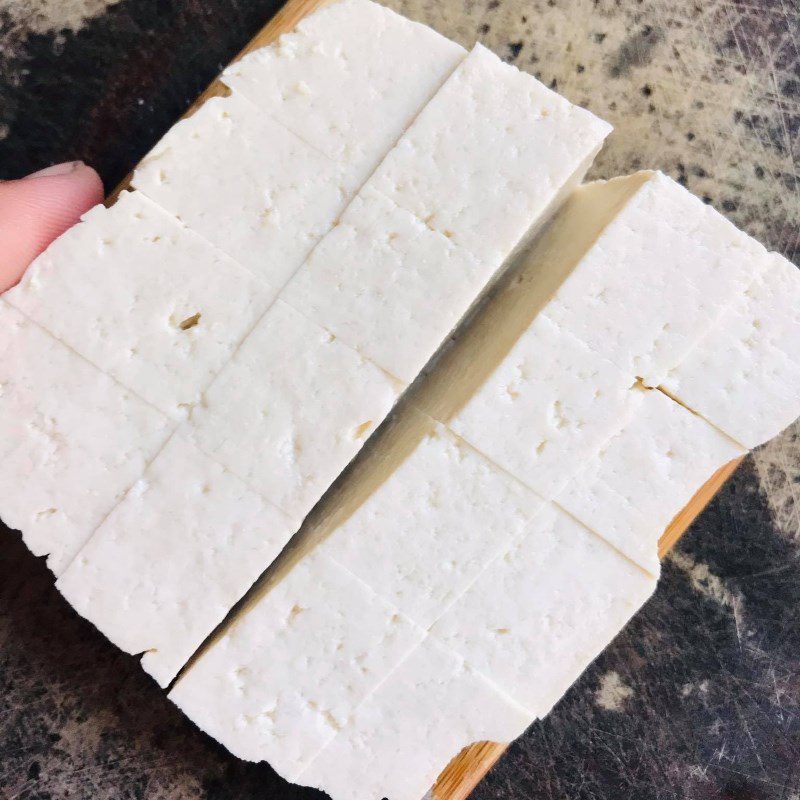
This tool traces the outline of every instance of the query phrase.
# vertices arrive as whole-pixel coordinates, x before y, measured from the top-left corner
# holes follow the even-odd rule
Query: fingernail
[[[61,176],[69,174],[75,171],[81,167],[85,166],[83,161],[78,160],[76,161],[59,163],[35,172],[25,177],[25,179],[43,177]]]

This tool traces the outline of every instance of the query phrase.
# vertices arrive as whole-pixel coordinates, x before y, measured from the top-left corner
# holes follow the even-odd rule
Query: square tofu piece
[[[714,327],[666,377],[662,385],[668,392],[745,446],[752,448],[770,439],[794,421],[800,413],[800,270],[786,259],[773,254],[766,270],[731,306]]]
[[[112,380],[0,299],[0,516],[9,527],[19,529],[27,546],[36,555],[48,555],[47,564],[57,576],[66,568],[76,553],[168,438],[172,427],[169,419]]]
[[[365,187],[349,207],[339,224],[317,247],[284,292],[282,298],[407,384],[411,383],[491,277],[496,265],[479,262],[466,251],[378,193]]]
[[[639,565],[655,575],[659,575],[658,541],[671,521],[715,471],[733,459],[746,454],[744,449],[705,421],[657,390],[648,390],[627,424],[606,443],[567,487],[557,501],[562,507]]]
[[[352,719],[299,777],[297,782],[323,790],[334,800],[361,800],[383,798],[394,800],[419,800],[451,760],[466,746],[477,741],[509,742],[519,736],[533,720],[526,711],[503,695],[459,658],[429,637],[403,663],[356,711]]]
[[[145,653],[141,664],[162,686],[166,686],[228,612],[270,564],[296,529],[282,512],[248,489],[240,480],[176,435],[172,438],[117,507],[108,516],[57,582],[57,587],[76,610],[95,625],[118,647],[132,654]]]
[[[656,580],[554,505],[549,505],[535,520],[527,536],[488,566],[468,591],[432,628],[432,633],[462,657],[475,669],[534,715],[543,718],[591,662],[606,647],[655,590]]]
[[[544,217],[582,178],[612,127],[556,94],[529,75],[506,63],[478,44],[407,130],[373,175],[368,183],[487,264],[498,267],[535,223]]]
[[[225,466],[299,523],[362,446],[371,431],[386,417],[396,398],[400,387],[386,373],[278,299],[267,312],[205,394],[203,402],[194,408],[185,433],[206,453]]]
[[[325,744],[332,739],[358,706],[422,640],[424,634],[345,570],[322,556],[312,556],[276,575],[227,630],[211,644],[180,678],[169,697],[202,729],[218,740],[237,757],[253,761],[266,760],[284,778],[293,781]]]
[[[243,98],[237,94],[226,98],[214,97],[192,116],[176,124],[141,163],[132,178],[135,187],[271,286],[281,287],[303,262],[318,240],[327,233],[356,189],[344,185],[341,166],[315,150]]]
[[[427,629],[472,582],[489,561],[522,534],[543,501],[445,429],[412,409],[406,409],[393,424],[379,433],[346,481],[347,487],[335,501],[333,515],[321,550],[353,573],[420,626]]]
[[[356,184],[364,181],[466,53],[463,48],[426,27],[367,0],[342,0],[302,20],[294,31],[283,35],[275,44],[249,54],[226,69],[221,79],[321,152],[340,162]]]
[[[764,268],[766,255],[764,248],[695,196],[661,173],[643,173],[579,188],[537,245],[531,258],[549,263],[550,270],[569,272],[544,312],[558,326],[575,334],[599,354],[612,361],[629,376],[639,378],[648,386],[657,386],[671,368],[678,364],[733,300],[742,294],[755,276]]]
[[[59,238],[33,263],[18,286],[7,292],[4,298],[63,342],[132,391],[172,417],[183,417],[274,298],[274,291],[138,193],[124,193],[110,210],[99,205],[85,214],[82,221]]]

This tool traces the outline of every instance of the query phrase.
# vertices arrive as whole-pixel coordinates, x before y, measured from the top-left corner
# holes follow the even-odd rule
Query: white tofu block
[[[292,781],[346,721],[358,705],[422,639],[424,634],[345,570],[320,555],[304,559],[287,573],[279,575],[181,677],[169,696],[195,723],[239,757],[251,761],[267,760],[278,773]]]
[[[384,798],[391,800],[419,800],[454,756],[471,743],[481,741],[508,742],[519,736],[533,720],[526,711],[500,693],[459,658],[428,637],[379,688],[356,711],[352,719],[299,777],[299,782],[323,790],[334,800],[362,800]]]
[[[648,386],[657,386],[712,325],[726,307],[744,291],[766,262],[764,248],[695,196],[661,173],[643,173],[605,183],[591,184],[578,190],[539,246],[541,250],[575,260],[572,270],[544,311],[555,323],[579,337],[598,353],[612,361],[627,374],[640,378]],[[587,218],[601,219],[600,230],[587,222]],[[627,189],[628,197],[619,197]]]
[[[645,391],[633,415],[620,432],[611,438],[567,487],[557,501],[562,507],[640,566],[655,575],[659,575],[658,541],[671,521],[716,470],[747,451],[703,420],[657,390]]]
[[[284,291],[282,298],[405,383],[411,383],[491,277],[497,265],[478,262],[473,256],[378,193],[365,187],[349,207],[336,228],[323,240]]]
[[[533,225],[562,198],[566,190],[579,183],[611,129],[608,124],[556,94],[529,75],[506,63],[478,44],[419,115],[370,179],[369,184],[488,264],[499,266]]]
[[[490,565],[456,604],[432,627],[432,634],[466,659],[467,663],[537,717],[544,717],[583,671],[614,638],[655,589],[656,578],[639,568],[554,505],[550,505],[536,518],[528,535]]]
[[[211,98],[192,116],[176,124],[139,165],[132,180],[134,186],[267,283],[280,288],[298,268],[319,239],[327,233],[356,189],[346,186],[340,165],[321,154],[239,95]]]
[[[267,312],[205,394],[203,402],[194,408],[185,433],[203,450],[299,523],[362,446],[372,430],[386,417],[400,390],[392,378],[327,332],[278,299]]]
[[[800,415],[800,270],[786,259],[773,254],[768,267],[730,307],[714,327],[666,377],[662,385],[672,395],[720,428],[743,445],[752,448],[775,436]]]
[[[342,0],[302,20],[293,32],[282,35],[276,44],[256,51],[227,67],[221,79],[231,88],[249,99],[310,144],[345,166],[351,179],[360,184],[365,180],[422,108],[466,54],[460,46],[425,27],[367,0]]]
[[[170,440],[118,506],[107,517],[57,582],[58,589],[81,615],[93,623],[118,647],[132,654],[144,653],[141,665],[163,686],[167,686],[185,663],[278,554],[295,531],[287,516],[247,488],[240,480],[176,435]]]
[[[272,300],[275,292],[138,193],[123,193],[112,209],[97,206],[85,214],[82,221],[55,241],[30,267],[19,285],[4,295],[9,302],[92,363],[168,415],[179,418],[184,416]]]
[[[168,438],[171,427],[168,419],[63,345],[0,299],[0,516],[9,527],[19,529],[28,548],[37,556],[48,555],[47,565],[58,576]]]
[[[423,415],[408,409],[390,433],[370,443],[371,452],[348,478],[349,489],[336,505],[333,522],[320,549],[362,580],[421,627],[428,628],[472,582],[493,556],[505,551],[512,540],[519,537],[544,501],[502,472],[466,444]]]

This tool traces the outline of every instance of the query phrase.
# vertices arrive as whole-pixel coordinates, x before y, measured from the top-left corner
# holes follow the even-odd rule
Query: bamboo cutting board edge
[[[504,752],[508,745],[489,742],[478,742],[464,749],[452,760],[437,780],[431,793],[434,800],[465,800],[480,781],[487,774]],[[706,482],[687,505],[673,520],[659,540],[659,557],[663,559],[709,502],[741,463],[743,457],[734,460],[720,469]],[[231,62],[238,60],[248,53],[272,43],[283,33],[290,31],[306,16],[336,0],[288,0],[283,6]],[[189,117],[211,97],[229,95],[229,89],[217,77],[184,113],[183,118]],[[120,193],[130,187],[133,173],[131,171],[107,198],[107,203],[112,203]]]

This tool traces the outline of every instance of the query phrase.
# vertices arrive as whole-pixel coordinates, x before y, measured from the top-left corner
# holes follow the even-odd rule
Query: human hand
[[[103,186],[97,172],[81,161],[58,164],[18,180],[0,182],[0,293],[18,282],[33,259],[62,233],[77,222],[82,214],[103,200]]]

